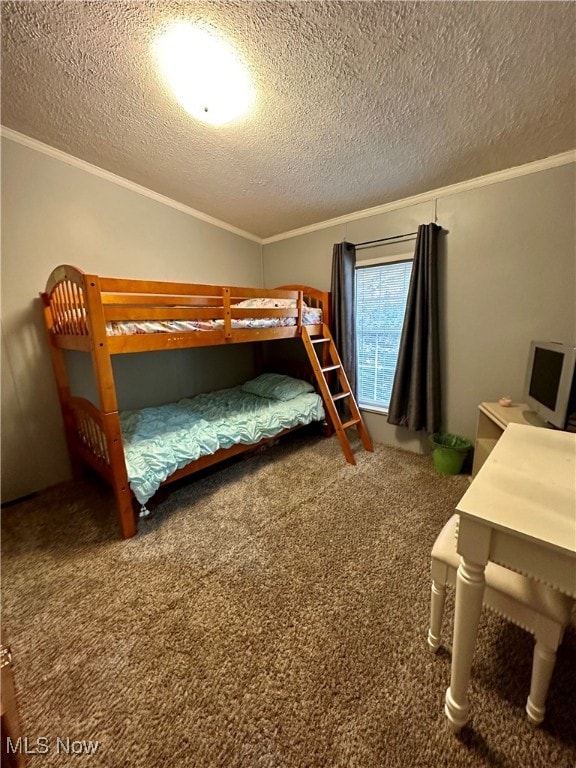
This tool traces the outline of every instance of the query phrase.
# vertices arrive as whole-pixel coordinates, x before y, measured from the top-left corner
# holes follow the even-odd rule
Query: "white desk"
[[[454,731],[459,731],[468,720],[469,706],[467,694],[472,660],[482,606],[485,581],[484,572],[488,559],[538,580],[576,598],[576,434],[511,423],[507,427],[457,507],[460,517],[457,549],[462,558],[457,574],[451,682],[446,694],[445,713]]]

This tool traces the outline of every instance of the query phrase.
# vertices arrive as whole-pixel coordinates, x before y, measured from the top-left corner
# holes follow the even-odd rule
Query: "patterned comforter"
[[[143,505],[156,492],[162,482],[174,472],[200,457],[239,443],[254,444],[264,438],[271,437],[286,429],[325,419],[321,398],[314,392],[300,395],[288,401],[279,401],[244,392],[240,386],[182,400],[177,403],[120,413],[125,458],[130,486],[137,500]]]

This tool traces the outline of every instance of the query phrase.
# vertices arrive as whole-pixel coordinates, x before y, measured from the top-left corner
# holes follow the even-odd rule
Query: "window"
[[[365,266],[356,266],[356,336],[357,358],[357,398],[360,407],[387,411],[389,406],[405,311],[412,266],[412,256]]]

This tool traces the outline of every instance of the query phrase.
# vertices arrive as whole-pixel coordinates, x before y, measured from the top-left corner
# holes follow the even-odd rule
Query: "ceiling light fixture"
[[[178,21],[171,24],[153,43],[153,51],[161,73],[183,108],[196,119],[217,126],[223,125],[246,113],[254,102],[255,94],[248,71],[229,42],[210,27],[183,21]]]

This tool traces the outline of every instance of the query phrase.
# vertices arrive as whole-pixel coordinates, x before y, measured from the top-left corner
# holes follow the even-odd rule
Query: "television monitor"
[[[544,421],[562,430],[566,429],[569,417],[576,409],[576,347],[561,343],[532,341],[530,347],[525,386],[524,400]]]

